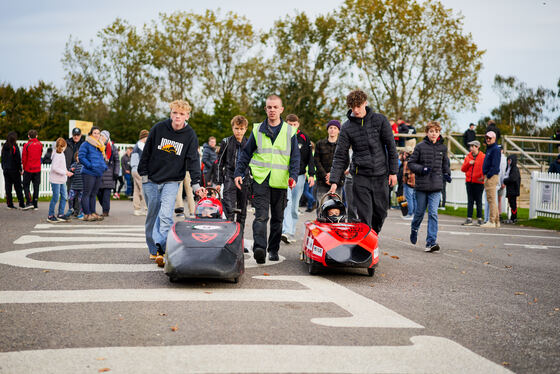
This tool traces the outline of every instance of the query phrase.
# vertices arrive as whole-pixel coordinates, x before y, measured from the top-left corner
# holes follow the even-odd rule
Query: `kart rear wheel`
[[[314,275],[318,274],[322,266],[315,261],[311,259],[309,259],[308,266],[308,271],[310,275]]]
[[[375,268],[371,267],[373,268],[367,268],[368,275],[369,277],[373,277],[373,276],[375,272]]]

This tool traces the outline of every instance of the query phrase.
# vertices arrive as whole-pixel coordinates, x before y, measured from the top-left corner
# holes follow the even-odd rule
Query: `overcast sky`
[[[334,10],[341,4],[342,0],[285,0],[281,1],[233,0],[180,1],[176,0],[100,0],[88,2],[57,0],[39,1],[13,1],[3,0],[0,12],[0,82],[9,83],[16,87],[33,85],[42,80],[55,83],[59,88],[64,86],[64,72],[60,61],[69,35],[84,41],[94,38],[97,31],[109,24],[118,16],[138,26],[157,18],[159,12],[171,13],[176,10],[201,12],[208,8],[213,9],[231,10],[248,17],[256,28],[265,30],[272,26],[273,21],[284,15],[293,13],[296,9],[314,15]],[[458,113],[456,117],[457,129],[461,130],[467,127],[468,122],[474,122],[500,103],[492,87],[493,78],[497,74],[508,76],[512,74],[532,87],[542,86],[554,89],[560,76],[560,0],[441,0],[445,6],[463,14],[465,31],[471,33],[476,44],[486,51],[483,60],[484,67],[480,77],[483,86],[477,110],[471,113]]]

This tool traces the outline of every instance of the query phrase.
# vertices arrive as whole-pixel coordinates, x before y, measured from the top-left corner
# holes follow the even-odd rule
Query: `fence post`
[[[538,193],[537,182],[539,172],[534,171],[531,173],[530,194],[529,220],[530,219],[532,219],[536,218],[536,205],[538,204],[538,200],[539,200],[537,197]]]

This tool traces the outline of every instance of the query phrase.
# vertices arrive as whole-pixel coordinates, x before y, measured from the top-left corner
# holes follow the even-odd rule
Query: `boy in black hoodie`
[[[240,224],[243,231],[246,218],[249,183],[244,183],[241,190],[236,188],[234,180],[234,174],[238,159],[239,154],[247,142],[247,138],[244,135],[248,127],[248,122],[246,118],[240,115],[236,115],[231,121],[233,135],[221,141],[219,151],[217,157],[217,171],[214,177],[214,183],[219,191],[221,184],[224,185],[223,194],[224,212],[228,220],[234,221],[236,208],[239,210],[236,221]],[[249,176],[249,172],[247,168],[244,175]]]
[[[508,164],[503,182],[506,188],[506,196],[510,205],[511,213],[510,219],[506,223],[517,223],[517,198],[520,194],[520,183],[521,179],[519,169],[517,166],[517,156],[513,154],[507,157],[507,164]]]
[[[205,189],[199,185],[201,175],[198,148],[198,140],[195,132],[187,123],[191,108],[188,102],[181,100],[176,100],[169,104],[171,110],[170,118],[154,125],[150,131],[138,166],[138,172],[142,179],[144,196],[148,208],[145,225],[146,240],[150,254],[150,258],[155,259],[158,266],[163,267],[167,235],[173,223],[173,217],[175,201],[180,182],[184,179],[187,169],[190,173],[192,190],[201,197],[205,194]]]

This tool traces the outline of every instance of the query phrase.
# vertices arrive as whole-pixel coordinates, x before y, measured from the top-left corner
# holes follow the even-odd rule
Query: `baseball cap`
[[[73,136],[76,135],[81,135],[81,130],[79,128],[75,128],[72,130],[72,134]]]

